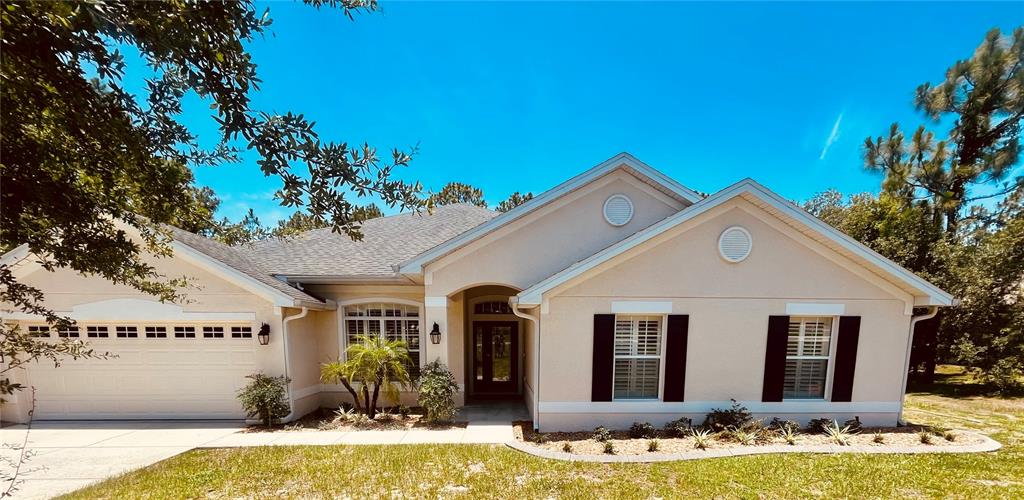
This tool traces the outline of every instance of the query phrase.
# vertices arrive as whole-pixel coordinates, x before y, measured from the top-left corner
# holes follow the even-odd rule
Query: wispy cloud
[[[819,160],[824,160],[830,148],[835,142],[838,139],[841,121],[843,117],[842,111],[837,118],[825,143],[819,157]]]

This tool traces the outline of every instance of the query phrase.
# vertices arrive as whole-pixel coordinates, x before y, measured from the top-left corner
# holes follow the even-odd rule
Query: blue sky
[[[605,3],[383,3],[383,13],[357,15],[353,23],[336,11],[312,9],[298,3],[269,3],[273,35],[250,45],[264,83],[253,104],[261,110],[302,112],[314,120],[324,138],[376,145],[382,152],[419,143],[420,155],[400,175],[435,191],[451,180],[480,186],[492,207],[515,190],[541,192],[619,152],[625,150],[694,189],[710,193],[748,176],[791,199],[802,200],[833,186],[845,192],[876,191],[881,178],[862,170],[859,148],[866,136],[883,134],[894,120],[911,130],[927,120],[912,109],[912,93],[919,83],[938,80],[956,59],[969,57],[988,29],[999,26],[1007,33],[1024,22],[1022,3],[781,4]],[[267,223],[291,213],[271,198],[280,181],[262,176],[251,157],[245,163],[196,170],[198,183],[212,187],[224,201],[219,214],[237,220],[249,206]],[[207,105],[193,102],[183,118],[206,142],[217,138]]]

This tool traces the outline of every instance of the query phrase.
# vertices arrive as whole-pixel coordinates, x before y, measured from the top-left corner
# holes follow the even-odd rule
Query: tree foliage
[[[390,206],[413,210],[424,207],[419,184],[396,180],[391,173],[411,161],[412,152],[392,150],[384,162],[369,144],[352,146],[322,137],[312,121],[301,114],[265,112],[251,107],[251,98],[261,83],[247,43],[270,32],[269,10],[260,10],[252,0],[224,2],[161,2],[89,0],[53,2],[7,1],[0,12],[0,102],[0,134],[4,138],[0,167],[0,247],[11,248],[24,243],[46,269],[68,268],[171,301],[179,298],[180,280],[160,275],[142,255],[168,256],[170,249],[162,222],[201,232],[217,230],[211,216],[218,202],[212,192],[194,186],[191,168],[237,162],[243,150],[253,153],[263,174],[281,179],[276,198],[285,206],[303,208],[336,231],[359,237],[359,208],[354,199],[373,194]],[[180,121],[183,100],[193,95],[209,103],[219,130],[219,142],[213,148],[203,148],[196,134]],[[39,289],[19,285],[5,265],[0,267],[3,299],[23,311],[46,312]],[[305,0],[311,6],[341,9],[346,15],[377,9],[376,0]],[[6,347],[38,342],[4,325],[0,338]],[[74,357],[88,352],[70,348],[61,354]],[[126,59],[121,52],[129,50],[139,58]],[[58,318],[47,312],[50,323]]]
[[[389,340],[380,336],[358,336],[355,344],[349,346],[346,352],[346,361],[337,361],[324,364],[321,368],[321,379],[328,383],[342,383],[353,397],[357,410],[365,412],[370,419],[374,418],[377,412],[379,395],[383,392],[386,398],[397,403],[400,395],[400,389],[411,387],[411,375],[408,369],[412,364],[405,342],[398,340]],[[361,385],[358,391],[353,387],[353,383]]]
[[[509,198],[499,203],[499,204],[496,208],[497,211],[503,213],[513,209],[525,203],[533,198],[535,196],[530,192],[523,194],[517,191],[511,194]]]
[[[428,198],[428,202],[434,206],[438,206],[461,203],[469,203],[481,207],[486,208],[487,204],[483,197],[483,191],[470,185],[458,182],[450,182],[443,187],[439,192],[433,194]]]
[[[991,30],[969,59],[958,61],[946,71],[944,80],[935,85],[924,83],[916,89],[915,106],[936,122],[947,117],[955,120],[945,139],[936,140],[937,134],[920,125],[908,142],[898,124],[894,123],[886,136],[865,139],[864,160],[867,168],[884,173],[883,190],[912,200],[920,195],[931,199],[937,212],[943,216],[947,235],[954,235],[963,210],[978,200],[1003,196],[1024,182],[1024,177],[1006,178],[1012,174],[1021,152],[1019,137],[1024,108],[1024,28],[1017,28],[1009,39],[1002,36],[998,29]],[[972,193],[973,186],[1000,183],[994,193]]]

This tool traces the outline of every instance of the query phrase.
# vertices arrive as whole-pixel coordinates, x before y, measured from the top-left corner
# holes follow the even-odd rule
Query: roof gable
[[[521,292],[517,297],[521,305],[541,305],[543,294],[557,287],[574,281],[590,270],[632,249],[643,245],[659,235],[683,223],[694,219],[732,199],[741,196],[782,221],[875,273],[885,276],[912,292],[916,305],[953,305],[955,300],[951,295],[818,219],[751,179],[745,179],[716,193],[673,215],[553,275]]]
[[[424,265],[446,255],[479,238],[490,233],[511,222],[519,219],[552,202],[557,199],[594,181],[617,169],[623,169],[665,194],[687,204],[694,204],[703,198],[695,191],[686,187],[627,153],[623,152],[616,155],[588,170],[548,190],[525,203],[447,241],[425,251],[397,265],[397,271],[402,274],[417,274],[422,273]]]

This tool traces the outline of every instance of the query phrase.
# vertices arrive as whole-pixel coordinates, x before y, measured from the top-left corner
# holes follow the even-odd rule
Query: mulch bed
[[[880,448],[890,447],[894,449],[911,447],[934,448],[960,447],[984,442],[983,438],[973,433],[953,430],[946,433],[920,426],[891,428],[865,428],[849,438],[849,445],[867,445]],[[518,421],[513,424],[516,439],[542,449],[581,455],[600,455],[605,453],[605,443],[593,439],[593,432],[556,432],[538,433],[533,430],[532,421]],[[615,455],[641,455],[676,454],[697,451],[693,437],[676,437],[668,435],[665,431],[658,430],[654,438],[630,438],[628,431],[611,431],[611,441]],[[743,448],[771,445],[787,445],[788,443],[773,430],[765,429],[758,433],[759,437],[755,444],[744,445],[738,442],[727,432],[716,433],[706,449]],[[829,436],[804,430],[797,435],[794,445],[833,445],[837,444]],[[648,451],[651,439],[658,439],[658,451]],[[922,443],[920,435],[922,431],[929,432],[930,444]],[[883,443],[874,442],[876,433],[882,436]],[[952,441],[945,438],[944,433],[952,437]]]
[[[285,424],[278,424],[268,428],[261,425],[248,426],[243,432],[278,432],[301,431],[337,431],[360,430],[401,430],[415,428],[438,430],[465,428],[469,422],[459,421],[443,423],[426,423],[425,418],[425,413],[422,408],[410,408],[406,416],[399,414],[397,408],[388,408],[384,411],[378,411],[375,420],[344,418],[339,416],[335,409],[321,408],[295,421]]]

